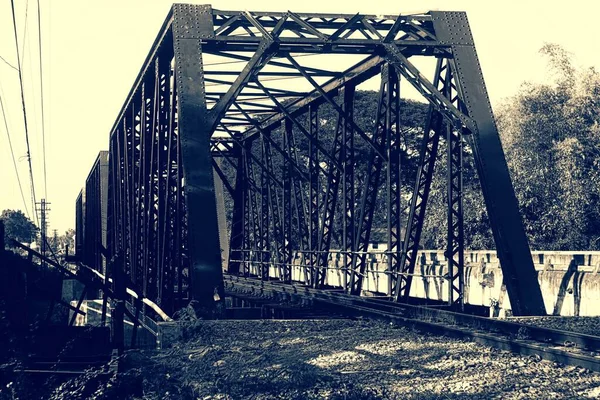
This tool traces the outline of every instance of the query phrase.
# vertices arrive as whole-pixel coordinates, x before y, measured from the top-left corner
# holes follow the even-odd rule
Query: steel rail
[[[539,327],[512,322],[464,314],[433,308],[396,303],[378,299],[364,298],[343,293],[324,290],[312,289],[302,285],[277,283],[260,281],[256,279],[225,275],[226,292],[233,293],[239,291],[268,296],[280,295],[293,297],[297,296],[314,301],[328,307],[342,308],[354,315],[361,315],[412,327],[434,333],[441,333],[457,337],[467,338],[476,342],[524,355],[536,355],[544,359],[570,365],[580,366],[600,373],[600,337],[579,333]]]

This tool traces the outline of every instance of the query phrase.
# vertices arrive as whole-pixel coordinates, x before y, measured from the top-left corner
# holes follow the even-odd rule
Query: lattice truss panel
[[[110,134],[109,250],[112,255],[123,253],[131,281],[165,309],[174,309],[190,298],[208,304],[222,297],[222,258],[229,272],[285,281],[297,280],[318,288],[334,284],[359,295],[366,276],[372,273],[368,252],[375,219],[382,208],[387,240],[386,269],[376,273],[386,277],[388,295],[400,301],[409,295],[435,162],[446,162],[448,173],[448,302],[461,307],[463,300],[463,251],[462,180],[463,148],[467,143],[474,156],[511,302],[516,314],[539,313],[543,304],[468,23],[464,12],[441,12],[388,16],[219,11],[208,6],[174,5]],[[398,122],[404,103],[400,88],[410,86],[430,104],[426,119],[414,126],[403,126]],[[372,79],[380,80],[377,109],[369,123],[356,120],[357,87]],[[414,189],[407,190],[402,165],[408,135],[421,135],[420,162],[413,181]],[[219,227],[215,186],[219,197],[222,186],[233,205],[227,224]],[[418,58],[430,58],[437,67],[430,79],[411,61]],[[446,143],[447,155],[439,154],[440,142]]]

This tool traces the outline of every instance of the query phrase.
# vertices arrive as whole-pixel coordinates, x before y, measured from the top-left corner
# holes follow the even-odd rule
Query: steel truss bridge
[[[361,295],[377,205],[385,207],[387,297],[401,303],[408,299],[436,161],[447,169],[447,245],[449,301],[458,310],[463,305],[463,160],[467,147],[474,160],[514,315],[544,315],[544,304],[467,18],[465,12],[433,12],[405,15],[349,15],[278,12],[217,11],[208,5],[175,4],[163,25],[110,132],[108,164],[97,161],[86,185],[85,206],[80,199],[78,232],[85,232],[80,250],[95,268],[105,268],[117,255],[123,259],[127,275],[138,291],[170,313],[192,298],[209,308],[223,297],[223,268],[230,274],[287,282],[298,280],[315,289],[326,287],[332,253],[339,254],[340,286],[349,294]],[[422,121],[418,168],[411,192],[403,189],[404,137],[416,131],[403,129],[399,116],[402,111],[401,87],[418,91],[429,104],[428,116]],[[368,129],[355,119],[357,86],[379,76],[380,84],[374,128]],[[337,116],[332,140],[322,135],[322,110],[327,107]],[[356,150],[359,145],[368,147],[367,161],[359,165]],[[230,196],[233,205],[230,217],[226,218],[223,196]],[[427,73],[416,60],[430,60],[435,69]],[[99,242],[107,249],[105,260],[100,255]],[[301,265],[301,274],[292,273],[295,265]]]

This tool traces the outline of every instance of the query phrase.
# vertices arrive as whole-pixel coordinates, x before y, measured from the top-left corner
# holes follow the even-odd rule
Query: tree
[[[74,229],[68,229],[64,234],[59,236],[58,239],[55,251],[61,255],[66,253],[66,246],[68,245],[70,255],[74,253],[75,249],[74,245],[75,231]]]
[[[472,150],[469,145],[465,142],[463,157],[463,204],[464,240],[466,249],[494,249],[495,246],[479,180],[475,166]],[[431,249],[445,249],[447,245],[447,217],[448,213],[447,196],[447,149],[446,140],[441,140],[439,146],[438,155],[432,180],[427,210],[420,243],[420,248]]]
[[[37,228],[29,218],[20,210],[10,210],[6,209],[0,215],[0,219],[4,222],[5,228],[5,241],[10,246],[7,239],[10,238],[23,243],[28,244],[34,241],[37,235]]]
[[[547,44],[539,52],[548,58],[549,73],[548,81],[539,84],[524,83],[517,94],[504,102],[496,113],[498,127],[523,219],[525,229],[533,249],[579,250],[600,248],[600,75],[594,68],[582,69],[573,65],[571,55],[558,45]],[[494,245],[477,175],[474,170],[472,157],[467,145],[465,152],[465,164],[463,169],[465,238],[465,247],[492,249]],[[445,143],[442,141],[432,185],[427,216],[421,243],[425,248],[444,248],[446,239],[446,186]]]
[[[401,139],[402,189],[404,207],[413,190],[418,164],[420,143],[428,107],[425,103],[402,99],[400,105]],[[368,135],[372,135],[376,122],[379,93],[375,91],[356,91],[354,99],[354,122]],[[356,189],[355,198],[359,205],[372,150],[368,143],[355,132],[354,136],[355,184]],[[332,149],[339,117],[338,112],[330,105],[326,103],[318,108],[319,126],[319,142],[328,152]],[[380,179],[380,189],[373,220],[372,241],[383,241],[386,224],[385,189],[385,179]],[[298,150],[300,167],[307,171],[309,161],[307,156],[310,141],[295,128],[295,143]],[[270,160],[274,171],[283,171],[284,158],[272,147]],[[339,218],[335,218],[331,248],[341,247],[339,234],[342,230]],[[235,184],[235,170],[229,162],[222,162],[221,167],[229,182]],[[270,136],[279,148],[285,148],[283,143],[284,127],[278,127]],[[252,149],[254,156],[260,160],[261,154],[260,139],[256,139]],[[225,198],[226,214],[232,216],[233,203],[229,195]],[[308,119],[306,113],[296,119],[308,130]],[[323,168],[331,168],[330,164],[322,153],[319,157]],[[320,184],[323,191],[327,184],[325,174],[320,173]],[[338,200],[336,216],[342,216],[342,201]],[[255,166],[255,177],[260,187],[260,169]],[[304,184],[305,195],[308,199],[308,186]],[[336,98],[337,103],[341,103],[341,99]],[[298,233],[294,229],[293,236]]]
[[[547,82],[539,84],[525,83],[517,94],[502,105],[497,115],[499,127],[525,226],[532,248],[539,249],[573,250],[596,249],[600,248],[600,140],[600,75],[594,68],[582,69],[573,65],[570,54],[557,45],[547,44],[539,51],[549,58],[551,77]]]

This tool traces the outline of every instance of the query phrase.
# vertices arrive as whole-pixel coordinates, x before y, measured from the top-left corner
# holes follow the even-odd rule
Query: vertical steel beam
[[[246,143],[242,149],[241,155],[243,166],[243,174],[241,178],[244,182],[244,228],[243,226],[244,232],[242,251],[242,261],[243,275],[247,277],[250,273],[251,263],[252,259],[250,251],[252,247],[252,240],[254,237],[254,224],[253,215],[254,209],[251,196],[253,196],[252,190],[249,186],[249,180],[250,174],[248,168],[249,157],[246,155],[250,144]],[[238,173],[240,170],[238,167]]]
[[[309,249],[309,230],[307,220],[309,218],[307,214],[307,208],[305,198],[305,188],[296,172],[291,175],[294,204],[294,214],[296,218],[295,226],[297,227],[294,242],[300,244],[301,255],[300,258],[300,265],[307,265],[306,255]],[[288,141],[288,152],[292,159],[299,165],[299,158],[293,130],[293,122],[290,118],[286,118],[285,123],[285,130]],[[302,269],[304,274],[304,266]],[[306,273],[303,277],[306,278]]]
[[[400,268],[396,277],[396,284],[391,293],[397,301],[406,301],[409,297],[412,280],[412,275],[414,271],[430,190],[436,160],[438,152],[442,121],[442,117],[431,104],[425,124],[423,139],[421,145],[418,170],[407,221],[400,262]],[[447,68],[442,59],[438,59],[434,76],[433,85],[443,93],[447,92],[446,87],[451,84],[442,78],[442,74]]]
[[[292,232],[293,232],[292,222],[293,218],[292,195],[292,175],[297,172],[292,165],[290,138],[288,134],[288,129],[291,130],[291,125],[286,124],[283,134],[283,150],[288,157],[284,157],[283,174],[283,248],[284,252],[282,256],[283,270],[282,281],[286,283],[291,282],[292,276],[293,249],[295,251],[295,243]]]
[[[109,153],[111,156],[109,157],[108,174],[108,186],[107,209],[107,247],[108,254],[112,254],[114,252],[116,244],[116,238],[118,234],[117,221],[116,213],[117,209],[115,206],[116,194],[115,192],[119,189],[119,183],[116,179],[116,172],[119,164],[116,149],[117,135],[111,135],[109,141]]]
[[[245,227],[246,217],[246,193],[247,191],[245,175],[246,174],[244,165],[245,161],[241,151],[239,151],[236,173],[236,182],[233,200],[233,213],[231,225],[230,244],[230,254],[228,266],[228,273],[236,275],[240,273],[240,265],[243,259],[245,247],[244,247],[246,231]]]
[[[214,292],[218,293],[220,300],[224,298],[216,206],[210,150],[210,138],[213,132],[210,126],[205,96],[202,57],[202,39],[214,36],[211,6],[198,6],[175,4],[173,8],[173,27],[176,80],[178,96],[178,117],[182,164],[185,181],[185,195],[187,230],[187,241],[189,254],[191,287],[189,295],[203,306],[211,309],[215,307]]]
[[[146,201],[147,207],[147,214],[146,229],[148,237],[147,240],[148,246],[147,263],[151,280],[150,284],[158,302],[162,305],[162,292],[160,287],[162,280],[158,259],[158,209],[157,200],[159,192],[160,180],[159,161],[160,151],[159,144],[161,117],[160,113],[161,101],[160,60],[158,56],[155,61],[155,67],[153,80],[154,86],[151,112],[152,114],[150,127],[151,137],[151,157],[149,165],[149,176],[147,177],[148,191],[148,197]]]
[[[261,276],[262,255],[261,251],[262,247],[262,236],[261,211],[258,206],[257,197],[261,195],[260,191],[257,187],[251,155],[253,142],[249,142],[245,150],[246,170],[247,192],[249,207],[247,207],[249,211],[249,217],[250,225],[249,230],[252,234],[251,238],[248,242],[248,252],[247,275],[250,275],[254,268],[258,268],[259,276]]]
[[[310,262],[305,274],[306,278],[305,282],[311,286],[317,286],[318,267],[319,233],[319,203],[320,191],[319,172],[320,168],[319,161],[319,153],[317,145],[319,140],[319,129],[318,106],[311,106],[308,111],[310,140],[309,149],[309,175],[310,179],[309,196],[309,220],[310,224],[309,229],[309,253]]]
[[[342,206],[343,210],[342,227],[342,249],[343,253],[342,258],[343,265],[342,278],[342,285],[344,290],[348,290],[350,272],[353,266],[353,255],[352,253],[355,248],[355,213],[356,203],[355,198],[354,151],[354,139],[355,133],[348,124],[345,124],[342,133],[342,147],[341,151],[342,165],[342,196],[343,202]]]
[[[387,95],[386,130],[387,134],[386,141],[387,160],[386,167],[386,203],[387,213],[386,217],[387,221],[387,250],[388,294],[391,296],[394,279],[393,273],[399,270],[401,254],[401,214],[402,210],[401,205],[401,145],[399,111],[400,111],[400,78],[391,66],[389,72],[392,77]]]
[[[218,173],[216,168],[221,168],[221,159],[215,159],[216,167],[214,168],[213,177],[215,185],[215,193],[217,209],[217,215],[219,236],[221,260],[222,260],[222,268],[224,271],[227,267],[229,256],[229,238],[227,224],[227,219],[225,207],[225,197],[224,184],[230,184],[224,181]]]
[[[155,206],[156,210],[156,264],[158,280],[158,298],[163,309],[171,310],[173,306],[174,277],[171,258],[167,256],[166,245],[169,236],[167,228],[168,221],[166,217],[169,198],[168,194],[170,165],[169,154],[170,147],[169,140],[170,136],[169,129],[170,114],[171,68],[172,52],[164,51],[159,55],[157,66],[158,70],[158,101],[157,152],[156,171],[157,189]]]
[[[463,206],[463,140],[462,130],[453,128],[451,124],[445,122],[444,127],[446,134],[447,156],[446,160],[447,190],[446,196],[447,204],[447,243],[446,254],[448,262],[447,283],[448,305],[460,311],[464,311],[464,229]],[[457,89],[455,73],[451,61],[447,65],[447,80],[451,84],[447,86],[446,93],[451,102],[460,110],[464,112],[464,107]]]
[[[177,96],[174,73],[171,68],[171,55],[165,69],[165,101],[164,105],[165,131],[165,156],[164,173],[164,198],[159,201],[159,206],[162,211],[162,218],[159,218],[159,226],[162,226],[161,232],[162,240],[161,249],[165,279],[164,286],[165,292],[169,294],[168,301],[172,310],[181,304],[182,291],[181,256],[183,249],[181,245],[181,237],[182,233],[180,215],[180,184],[179,175],[180,167],[178,137],[176,129]]]
[[[173,251],[177,272],[178,281],[177,284],[177,300],[178,304],[183,305],[186,299],[190,300],[190,284],[189,280],[192,279],[189,269],[190,267],[188,228],[188,219],[186,215],[186,199],[184,191],[183,178],[184,174],[181,138],[181,132],[178,128],[176,137],[174,138],[176,149],[176,168],[174,178],[174,195],[175,209],[173,213],[175,222],[173,227],[174,243]],[[188,271],[187,278],[184,283],[184,271]],[[178,99],[176,110],[178,114],[180,101]],[[184,288],[187,287],[187,292]]]
[[[466,111],[476,125],[469,136],[496,245],[497,251],[514,315],[545,315],[545,308],[531,254],[520,215],[517,201],[490,104],[467,18],[465,12],[431,12],[434,28],[438,40],[450,43],[456,72],[456,76]]]
[[[142,231],[140,230],[142,226],[142,213],[141,209],[143,184],[143,170],[146,145],[144,124],[145,126],[145,84],[142,83],[139,96],[134,103],[133,130],[133,136],[136,143],[132,149],[133,174],[132,181],[132,200],[133,204],[132,223],[132,250],[133,254],[132,261],[136,275],[134,282],[135,285],[141,288],[144,294],[145,278],[143,259],[143,250],[139,243],[144,240]]]
[[[447,149],[447,205],[448,209],[447,220],[447,248],[446,252],[448,260],[448,305],[455,306],[459,310],[464,310],[464,238],[463,215],[463,188],[462,179],[463,157],[463,140],[461,132],[452,128],[449,124],[445,124]]]
[[[350,293],[360,296],[362,289],[362,284],[367,268],[367,254],[376,202],[380,187],[381,171],[385,161],[381,154],[373,149],[371,153],[364,184],[361,199],[360,214],[356,228],[355,245],[351,275]],[[375,127],[373,141],[376,148],[383,149],[388,133],[391,126],[388,118],[389,110],[393,103],[398,101],[399,90],[398,77],[388,64],[383,67]]]
[[[327,182],[322,209],[322,224],[320,232],[319,245],[319,260],[318,269],[319,273],[317,281],[318,286],[324,285],[329,265],[330,248],[334,225],[334,220],[338,197],[340,183],[341,173],[340,169],[330,166],[327,172]],[[345,115],[339,114],[331,154],[338,164],[342,165],[342,169],[352,169],[351,165],[347,167],[344,163],[343,157],[345,154],[345,139],[352,135],[353,104],[355,88],[353,85],[348,85],[340,91],[339,96],[342,104],[341,108]],[[352,214],[354,207],[350,207],[349,210]],[[343,226],[346,227],[346,221],[342,221]],[[354,161],[350,159],[350,164]]]
[[[270,221],[271,217],[270,208],[270,189],[268,172],[265,168],[261,168],[260,175],[261,181],[260,206],[260,244],[258,250],[260,253],[260,258],[261,262],[260,267],[260,276],[262,280],[269,280],[269,273],[271,261],[271,248],[270,241],[271,237],[270,232],[271,227]],[[264,136],[261,136],[260,145],[261,143],[261,162],[264,166],[269,154],[268,147],[268,142],[265,141]]]
[[[276,267],[278,274],[278,278],[282,279],[283,272],[282,265],[282,261],[285,257],[285,246],[283,236],[282,218],[279,195],[279,191],[275,181],[276,177],[276,172],[273,165],[273,155],[271,151],[271,147],[270,132],[264,132],[260,134],[263,142],[263,148],[265,152],[265,158],[263,162],[263,166],[266,170],[270,179],[268,179],[268,190],[270,221],[271,224],[270,229],[272,233],[269,247],[270,255],[271,265]]]

